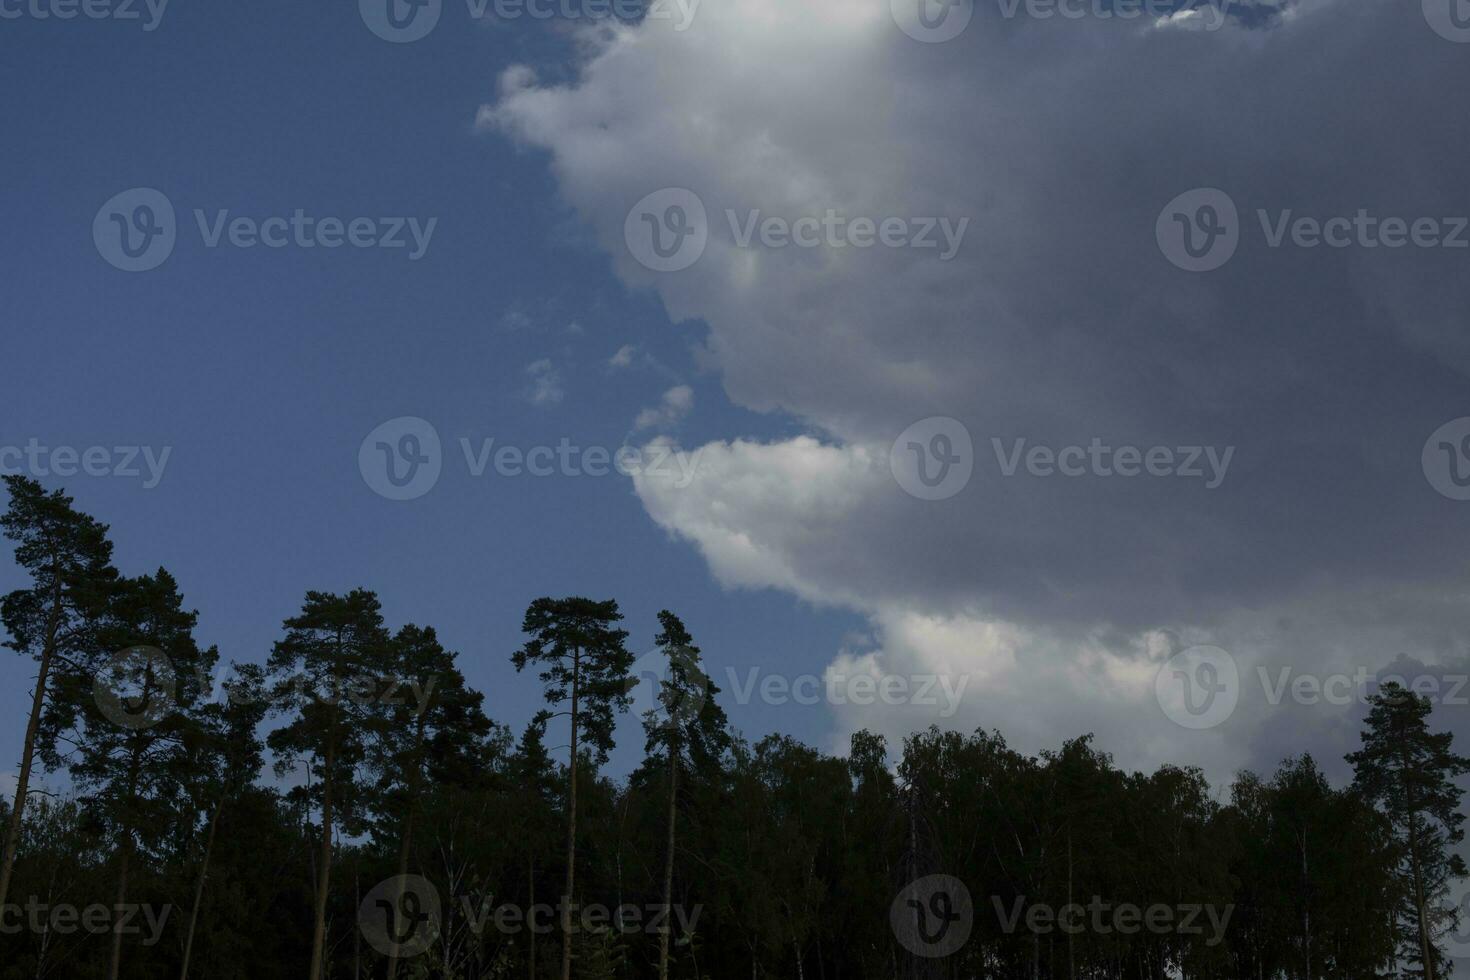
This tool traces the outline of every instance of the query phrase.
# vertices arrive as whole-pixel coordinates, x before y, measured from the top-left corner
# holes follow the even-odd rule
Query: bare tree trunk
[[[1426,902],[1423,889],[1422,872],[1418,848],[1418,821],[1416,815],[1411,814],[1410,823],[1410,853],[1419,943],[1421,951],[1421,963],[1425,980],[1436,980],[1436,973],[1432,956],[1432,944],[1429,936],[1426,915]]]
[[[1303,891],[1303,915],[1305,966],[1306,980],[1312,980],[1312,939],[1310,915],[1310,903],[1309,868],[1307,850],[1306,832],[1304,828],[1301,835],[1301,848]]]
[[[398,873],[400,885],[394,906],[395,910],[401,908],[403,896],[403,878],[407,875],[411,846],[415,808],[411,791],[404,823],[398,865]],[[387,980],[395,980],[398,969],[397,945],[395,944],[390,952],[387,967]]]
[[[528,885],[529,891],[528,914],[534,915],[535,901],[535,876],[534,857],[528,857]],[[533,928],[528,930],[529,938],[529,970],[528,974],[529,980],[536,980],[536,932]]]
[[[130,834],[121,848],[118,884],[116,898],[115,911],[120,914],[126,902],[132,841]],[[109,964],[107,976],[109,980],[119,980],[122,945],[121,922],[114,924]]]
[[[1073,903],[1073,873],[1072,834],[1069,826],[1067,843],[1068,855],[1068,879],[1067,892],[1069,905]],[[1068,972],[1069,980],[1076,980],[1073,933],[1070,929],[1067,933],[1068,961]]]
[[[130,759],[127,780],[124,813],[124,837],[120,853],[119,885],[116,906],[119,914],[125,904],[130,862],[134,845],[134,841],[129,823],[136,822],[135,809],[138,783],[144,748],[140,741],[139,733],[134,732],[131,741]],[[108,980],[118,980],[122,953],[122,934],[120,930],[114,930],[108,975]],[[148,704],[152,701],[153,675],[150,667],[145,676],[143,691],[143,703]]]
[[[322,825],[316,900],[312,957],[309,974],[310,980],[321,980],[325,950],[325,922],[332,853],[333,797],[332,791],[335,756],[334,736],[328,735],[323,784]]]
[[[180,980],[187,980],[190,966],[197,923],[202,903],[217,826],[224,803],[220,799],[211,817],[191,914],[185,940]]]
[[[673,872],[674,868],[676,836],[678,752],[672,737],[668,749],[670,756],[667,843],[663,888],[664,926],[660,934],[659,965],[659,980],[668,980],[669,950],[673,919],[671,913]]]
[[[1426,902],[1424,893],[1421,862],[1419,851],[1419,827],[1417,803],[1411,788],[1405,784],[1406,807],[1409,818],[1408,839],[1414,900],[1416,912],[1418,939],[1421,952],[1421,964],[1424,980],[1437,980],[1432,955],[1432,943],[1429,936],[1426,918]],[[1410,763],[1401,744],[1399,751],[1401,778],[1406,780]]]
[[[57,637],[60,627],[61,601],[60,577],[53,590],[53,609],[48,625],[47,636],[42,648],[30,714],[24,737],[22,757],[14,801],[9,818],[3,853],[0,859],[0,909],[5,906],[19,847],[23,811],[26,805],[46,687],[55,653]]]
[[[361,941],[362,933],[361,929],[353,929],[353,980],[361,980],[362,976],[361,963]],[[360,907],[362,903],[360,881],[360,875],[354,874],[354,907]]]
[[[562,980],[571,980],[572,944],[572,924],[571,903],[574,886],[577,784],[579,684],[580,650],[573,654],[572,700],[570,724],[571,730],[568,801],[567,859],[562,921],[563,933]]]

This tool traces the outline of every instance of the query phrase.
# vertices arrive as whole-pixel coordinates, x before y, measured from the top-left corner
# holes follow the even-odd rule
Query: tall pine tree
[[[1464,861],[1452,849],[1464,840],[1464,815],[1458,811],[1463,792],[1453,780],[1470,771],[1470,760],[1452,752],[1452,734],[1430,732],[1427,721],[1433,707],[1429,700],[1388,682],[1372,698],[1361,750],[1345,757],[1355,767],[1355,784],[1365,797],[1377,803],[1390,818],[1402,850],[1403,903],[1399,917],[1401,954],[1409,964],[1408,975],[1431,980],[1448,976],[1447,959],[1437,940],[1456,925],[1457,911],[1447,898],[1450,881],[1468,873]]]
[[[613,746],[614,717],[629,705],[626,680],[634,658],[625,645],[627,632],[614,625],[623,619],[616,600],[596,601],[579,597],[556,599],[545,597],[535,600],[527,610],[522,629],[531,638],[511,659],[518,672],[533,664],[544,667],[539,676],[545,687],[545,701],[554,706],[566,704],[570,727],[567,805],[567,833],[565,881],[562,905],[563,947],[562,980],[571,980],[573,939],[572,907],[575,884],[577,789],[579,754],[583,745],[589,746],[594,763],[602,764]],[[537,717],[549,718],[562,713],[543,710]]]
[[[10,809],[0,861],[0,909],[5,907],[14,870],[42,718],[51,692],[48,685],[57,663],[78,657],[93,648],[93,630],[116,578],[106,526],[73,508],[73,500],[58,491],[47,494],[36,480],[12,474],[3,478],[10,496],[8,509],[0,520],[5,537],[15,542],[15,562],[31,576],[31,586],[9,593],[0,603],[0,618],[9,634],[5,646],[36,661],[37,673],[24,740],[14,802]]]

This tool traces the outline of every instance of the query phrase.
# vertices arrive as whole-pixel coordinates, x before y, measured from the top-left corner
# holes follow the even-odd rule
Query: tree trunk
[[[400,882],[398,894],[395,898],[395,916],[402,905],[403,894],[402,879],[408,874],[408,869],[415,809],[412,790],[411,789],[402,835],[398,865],[398,874]],[[392,946],[387,965],[387,980],[395,980],[398,969],[397,945]]]
[[[1067,844],[1068,878],[1067,892],[1069,905],[1073,903],[1073,869],[1072,836],[1069,826]],[[1068,972],[1069,980],[1076,980],[1073,934],[1071,930],[1067,931]]]
[[[664,927],[660,934],[659,967],[659,980],[668,980],[669,951],[672,926],[671,903],[676,837],[676,804],[678,761],[678,750],[671,737],[668,749],[670,755],[667,845],[663,887]]]
[[[0,909],[5,907],[20,840],[23,812],[27,799],[46,687],[54,656],[61,615],[61,590],[59,575],[53,590],[53,608],[48,625],[47,636],[42,648],[30,715],[24,737],[22,757],[14,802],[9,818],[3,853],[0,859]]]
[[[534,857],[528,856],[528,885],[529,891],[528,914],[534,915],[535,901],[535,874]],[[529,939],[529,965],[528,974],[529,980],[536,980],[536,932],[533,927],[528,931]]]
[[[571,729],[568,802],[567,860],[562,921],[563,933],[562,980],[571,980],[572,944],[572,924],[571,903],[574,886],[577,784],[579,683],[580,651],[575,651],[573,657],[572,696],[570,725]]]
[[[184,947],[180,980],[187,980],[189,971],[196,929],[205,888],[213,845],[220,816],[224,803],[222,798],[218,803],[211,817],[201,867],[197,884]]]
[[[332,774],[335,762],[334,737],[329,735],[327,745],[323,783],[322,830],[315,910],[314,932],[309,980],[321,980],[325,947],[325,919],[328,896],[332,850],[333,803],[332,792],[333,783]]]
[[[361,961],[361,949],[362,929],[353,929],[353,980],[361,980],[362,976]],[[361,907],[362,900],[360,882],[360,874],[354,873],[354,907]]]
[[[124,839],[122,843],[118,894],[116,906],[120,915],[125,902],[130,860],[134,843],[131,824],[139,822],[136,813],[137,786],[140,774],[144,749],[139,732],[134,732],[130,740],[131,746],[124,810]],[[107,980],[119,980],[122,950],[122,931],[115,931],[113,939]],[[151,667],[146,671],[142,696],[144,704],[152,704],[153,676]]]
[[[1309,865],[1307,851],[1306,829],[1302,829],[1301,838],[1302,875],[1303,885],[1303,915],[1305,970],[1305,980],[1312,980],[1312,938],[1310,914],[1310,899],[1311,895]]]
[[[114,911],[120,915],[126,902],[132,841],[130,834],[123,844],[120,855],[118,886]],[[114,924],[111,946],[111,951],[107,976],[109,980],[119,980],[122,947],[122,939],[121,922]]]
[[[1426,909],[1418,844],[1418,822],[1416,813],[1411,812],[1410,821],[1410,853],[1418,936],[1421,953],[1421,965],[1425,980],[1437,980],[1432,957],[1432,944],[1429,937],[1426,916]]]
[[[1432,946],[1428,932],[1419,845],[1418,807],[1408,775],[1410,765],[1401,743],[1399,751],[1401,777],[1404,781],[1404,797],[1409,820],[1409,849],[1419,945],[1421,952],[1421,964],[1424,980],[1436,980],[1436,973],[1431,955]]]

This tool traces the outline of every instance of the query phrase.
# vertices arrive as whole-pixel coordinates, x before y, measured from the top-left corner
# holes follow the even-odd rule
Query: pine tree
[[[566,869],[562,919],[563,933],[562,980],[570,980],[573,949],[572,903],[575,883],[577,788],[579,754],[584,744],[590,747],[595,764],[604,764],[612,747],[616,712],[626,710],[629,703],[626,681],[634,656],[625,648],[626,632],[613,626],[622,619],[616,600],[598,601],[575,597],[563,599],[541,598],[530,604],[522,628],[531,638],[511,659],[518,672],[533,664],[545,666],[539,677],[546,686],[545,699],[550,705],[568,704],[570,735],[568,771]],[[544,709],[537,717],[550,718],[555,714]]]
[[[10,636],[4,646],[37,661],[37,671],[14,800],[9,812],[0,866],[0,909],[5,907],[12,879],[43,713],[51,694],[48,684],[55,666],[92,648],[92,629],[116,577],[106,526],[75,510],[72,499],[57,491],[47,495],[39,483],[19,475],[3,477],[11,499],[0,524],[5,536],[16,544],[15,562],[31,576],[31,586],[9,593],[0,604],[0,618]]]
[[[60,664],[56,679],[57,694],[42,721],[42,757],[55,769],[67,763],[85,801],[108,826],[115,846],[116,906],[125,905],[136,858],[157,849],[165,829],[178,823],[178,811],[189,803],[179,789],[187,780],[192,761],[188,747],[199,740],[200,720],[208,680],[219,654],[214,649],[200,650],[193,635],[198,613],[185,608],[177,582],[167,570],[160,568],[155,574],[117,580],[94,631],[96,646],[84,655]],[[107,977],[114,980],[120,975],[123,944],[122,931],[113,931]]]
[[[472,779],[483,741],[490,735],[493,727],[482,711],[483,695],[470,689],[456,664],[457,655],[441,646],[434,629],[407,625],[394,636],[392,647],[392,679],[398,686],[398,694],[386,699],[379,732],[368,755],[379,780],[373,807],[387,825],[395,824],[398,841],[397,877],[408,875],[417,804],[429,783],[463,786]],[[387,979],[395,980],[400,967],[397,953],[388,956]]]
[[[300,614],[285,621],[286,636],[274,646],[268,666],[274,683],[272,697],[278,707],[293,712],[290,722],[270,734],[267,742],[278,757],[277,768],[284,776],[294,760],[305,756],[312,761],[317,777],[314,783],[293,792],[305,801],[318,803],[321,815],[320,838],[317,861],[310,980],[321,980],[326,948],[326,912],[330,889],[334,832],[339,824],[351,832],[359,829],[364,790],[359,772],[367,750],[366,739],[380,705],[359,695],[359,683],[386,676],[391,649],[376,594],[356,589],[344,596],[309,591]]]
[[[661,752],[666,760],[667,782],[667,836],[662,891],[665,927],[659,933],[659,980],[668,980],[670,935],[672,931],[672,899],[680,770],[688,766],[707,767],[717,762],[731,744],[725,712],[714,700],[720,689],[704,673],[700,650],[679,618],[665,609],[658,614],[661,628],[655,642],[668,659],[668,675],[661,680],[657,697],[660,707],[647,712],[644,721],[648,753]]]
[[[205,706],[201,711],[202,739],[197,747],[194,777],[190,782],[195,788],[200,809],[208,808],[210,813],[184,943],[180,973],[181,980],[188,980],[198,923],[219,825],[227,802],[238,798],[248,790],[261,771],[264,751],[257,731],[268,709],[264,668],[255,664],[234,664],[234,678],[225,682],[222,701]]]
[[[1355,767],[1355,785],[1365,797],[1380,806],[1392,822],[1402,852],[1403,910],[1399,917],[1401,953],[1410,966],[1410,975],[1430,980],[1448,976],[1447,957],[1437,943],[1443,934],[1457,925],[1457,911],[1446,899],[1451,880],[1468,874],[1464,861],[1452,849],[1464,840],[1464,815],[1458,811],[1463,792],[1453,780],[1470,771],[1470,760],[1452,752],[1452,734],[1430,732],[1427,721],[1433,707],[1428,699],[1410,692],[1391,682],[1370,698],[1370,709],[1361,750],[1345,757]]]

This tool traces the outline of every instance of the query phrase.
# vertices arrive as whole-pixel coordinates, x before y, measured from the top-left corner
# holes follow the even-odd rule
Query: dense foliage
[[[658,645],[667,662],[657,708],[645,715],[645,761],[623,781],[601,772],[617,715],[628,709],[628,656],[616,602],[537,598],[526,613],[526,646],[506,657],[545,683],[547,707],[519,735],[492,721],[429,626],[385,627],[373,593],[310,594],[286,620],[267,664],[221,669],[167,571],[131,578],[113,570],[105,527],[71,510],[71,500],[14,476],[5,527],[34,583],[4,599],[10,647],[46,667],[33,719],[14,719],[38,765],[70,775],[71,796],[30,792],[17,821],[13,800],[0,801],[0,826],[18,828],[0,932],[0,980],[195,977],[219,980],[326,978],[750,977],[1245,978],[1447,976],[1446,934],[1458,924],[1447,886],[1466,871],[1452,852],[1463,837],[1455,779],[1470,767],[1429,724],[1428,702],[1390,686],[1376,696],[1351,787],[1333,788],[1310,756],[1290,757],[1268,778],[1241,772],[1221,803],[1197,770],[1167,766],[1150,774],[1123,772],[1085,735],[1034,758],[1011,749],[999,732],[918,731],[897,747],[862,731],[843,759],[777,734],[752,743],[731,730],[692,635],[673,612],[658,613]],[[576,756],[546,736],[559,717],[573,723]],[[935,957],[951,928],[963,942]]]

